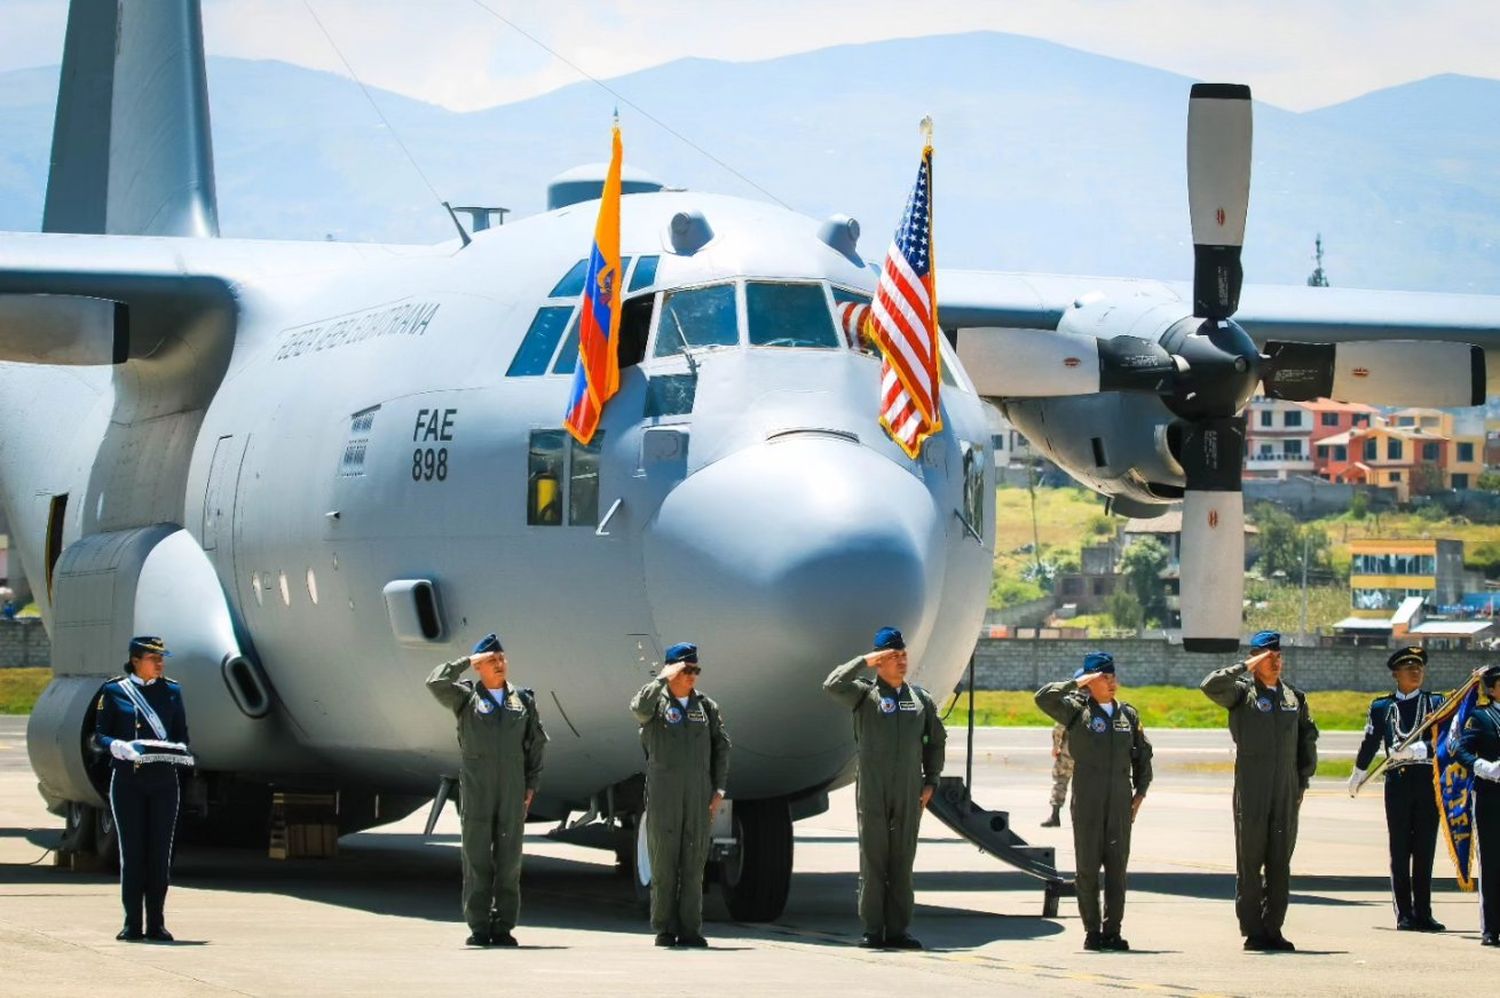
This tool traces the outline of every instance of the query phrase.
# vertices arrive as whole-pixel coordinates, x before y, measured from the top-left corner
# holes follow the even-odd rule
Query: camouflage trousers
[[[1068,786],[1074,771],[1074,761],[1068,749],[1065,731],[1059,724],[1053,731],[1054,764],[1052,770],[1052,785],[1050,804],[1053,808],[1061,808],[1066,803]]]

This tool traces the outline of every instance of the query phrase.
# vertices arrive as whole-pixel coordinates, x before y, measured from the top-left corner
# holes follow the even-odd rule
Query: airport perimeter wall
[[[0,620],[0,668],[49,667],[51,654],[50,641],[41,620],[36,618]]]
[[[976,650],[975,685],[980,690],[1036,690],[1045,683],[1072,676],[1087,652],[1100,648],[1114,654],[1122,683],[1127,686],[1160,685],[1195,686],[1211,671],[1231,664],[1245,655],[1215,655],[1189,654],[1180,646],[1151,640],[1075,640],[981,639]],[[1377,692],[1391,687],[1390,673],[1385,664],[1391,650],[1371,647],[1286,648],[1286,679],[1303,690],[1347,690]],[[1500,652],[1472,651],[1433,651],[1427,675],[1427,688],[1444,691],[1460,685],[1476,667],[1500,661]]]

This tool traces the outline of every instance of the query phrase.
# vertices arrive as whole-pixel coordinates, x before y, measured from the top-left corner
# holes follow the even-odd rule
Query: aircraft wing
[[[1234,319],[1258,342],[1334,343],[1375,340],[1428,340],[1465,343],[1500,353],[1500,296],[1426,293],[1246,284]],[[1064,313],[1078,301],[1096,294],[1115,301],[1143,297],[1164,302],[1180,301],[1185,312],[1191,311],[1191,284],[1183,282],[971,271],[945,271],[938,276],[939,318],[944,328],[1056,329]]]

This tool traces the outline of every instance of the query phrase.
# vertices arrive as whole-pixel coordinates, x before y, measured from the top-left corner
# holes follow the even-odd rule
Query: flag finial
[[[924,145],[930,147],[933,143],[933,121],[931,116],[927,115],[922,118],[920,124]]]

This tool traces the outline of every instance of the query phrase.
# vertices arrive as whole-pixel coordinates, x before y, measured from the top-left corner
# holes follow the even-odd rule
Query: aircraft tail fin
[[[218,230],[200,0],[72,0],[67,27],[43,224],[44,232],[205,237],[218,236]]]

